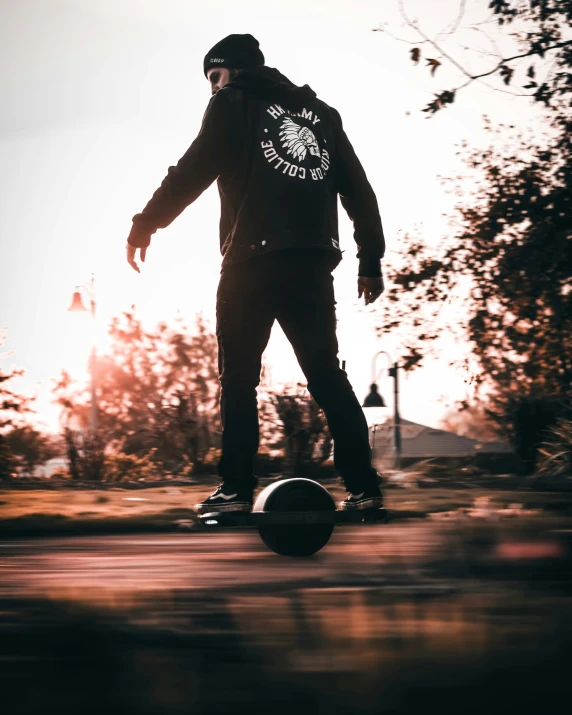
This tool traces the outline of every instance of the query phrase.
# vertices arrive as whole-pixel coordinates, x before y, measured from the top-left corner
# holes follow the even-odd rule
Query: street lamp
[[[95,324],[96,308],[94,284],[94,277],[93,275],[88,283],[76,286],[68,312],[90,312],[92,317],[92,346],[90,360],[91,388],[90,423],[90,428],[93,434],[97,431],[98,421],[95,369],[96,357],[95,334]],[[82,299],[82,289],[86,292],[90,307],[86,308]]]
[[[378,392],[378,388],[377,383],[373,382],[370,386],[370,391],[364,400],[363,407],[385,407],[386,405],[382,395]]]
[[[371,380],[370,391],[364,400],[363,407],[385,407],[385,403],[382,396],[378,392],[376,367],[378,355],[384,354],[388,362],[388,375],[394,379],[394,440],[396,455],[396,465],[399,469],[401,462],[402,447],[401,440],[401,424],[399,410],[399,395],[398,372],[398,366],[397,362],[392,363],[390,355],[385,351],[379,351],[374,356],[372,361]]]

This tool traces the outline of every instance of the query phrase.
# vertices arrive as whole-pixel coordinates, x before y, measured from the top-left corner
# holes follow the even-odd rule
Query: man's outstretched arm
[[[206,190],[220,174],[228,157],[229,133],[228,102],[223,91],[219,91],[211,98],[204,115],[200,132],[189,148],[176,165],[169,167],[167,175],[141,213],[136,214],[133,218],[133,224],[128,239],[128,247],[145,248],[150,244],[151,236],[157,229],[166,227]]]
[[[377,199],[363,168],[344,130],[340,114],[332,107],[337,123],[337,188],[342,204],[354,226],[354,239],[358,247],[357,257],[359,261],[358,280],[358,296],[365,295],[365,302],[370,303],[377,299],[384,289],[381,266],[381,261],[385,252],[385,241]]]

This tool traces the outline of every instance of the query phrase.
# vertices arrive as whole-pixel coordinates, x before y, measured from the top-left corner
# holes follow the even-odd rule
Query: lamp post
[[[388,363],[388,375],[394,379],[394,440],[396,455],[396,465],[398,469],[401,464],[402,445],[401,442],[401,425],[399,409],[399,395],[398,366],[397,362],[393,362],[389,354],[385,351],[379,351],[373,356],[372,363],[370,391],[363,402],[363,407],[384,407],[385,403],[382,396],[378,393],[377,378],[377,359],[379,355],[385,355]]]
[[[96,357],[95,334],[95,324],[96,308],[94,282],[93,273],[90,282],[77,286],[72,298],[72,302],[68,310],[70,312],[90,312],[92,317],[92,345],[90,359],[91,393],[90,416],[90,429],[92,433],[96,432],[98,425],[98,418],[95,369]],[[82,299],[82,289],[86,292],[90,307],[86,308]]]

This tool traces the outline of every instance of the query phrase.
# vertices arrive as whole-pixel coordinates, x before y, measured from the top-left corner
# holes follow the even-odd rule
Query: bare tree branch
[[[379,27],[377,28],[373,28],[372,31],[377,32],[382,32],[392,38],[400,42],[412,45],[421,45],[425,44],[425,41],[417,41],[419,40],[414,41],[399,37],[388,30],[384,27]]]
[[[495,68],[489,71],[477,75],[471,76],[472,80],[480,79],[481,77],[488,76],[495,73],[497,71],[506,63],[522,58],[541,54],[554,49],[572,45],[572,40],[570,41],[566,41],[547,47],[541,49],[531,50],[527,52],[501,59]]]
[[[425,34],[419,27],[416,22],[409,20],[405,12],[403,0],[398,0],[400,11],[406,23],[411,27],[422,37],[424,41],[430,44],[465,75],[471,77],[470,73],[453,58],[449,55],[436,43],[428,37]]]
[[[474,75],[441,47],[438,43],[427,36],[421,29],[416,20],[411,20],[407,15],[404,4],[404,0],[398,0],[399,11],[406,24],[417,32],[423,42],[413,42],[406,40],[401,40],[411,44],[418,45],[428,43],[463,74],[467,77],[467,81],[453,89],[444,91],[437,95],[424,111],[433,113],[444,105],[453,101],[457,92],[475,81],[480,81],[487,87],[517,96],[534,96],[534,93],[516,93],[498,88],[494,88],[482,81],[482,78],[490,76],[500,71],[508,77],[507,84],[513,71],[507,68],[507,64],[515,60],[539,55],[543,57],[546,52],[572,45],[572,40],[559,42],[549,46],[532,49],[509,57],[502,57],[500,52],[497,52],[498,62],[492,69]],[[464,14],[464,2],[461,3],[459,18]],[[488,37],[480,28],[474,27],[470,29],[482,32]],[[493,45],[492,39],[488,38]],[[456,20],[455,29],[458,24]]]
[[[434,41],[436,42],[440,35],[445,34],[453,34],[457,29],[464,15],[466,4],[466,0],[461,0],[458,16],[449,30],[447,32],[447,26],[442,30],[435,36]]]
[[[498,58],[502,58],[502,54],[496,42],[492,37],[481,28],[476,26],[472,26],[468,28],[473,31],[478,32],[484,35],[490,43],[494,51],[490,54],[494,54]]]

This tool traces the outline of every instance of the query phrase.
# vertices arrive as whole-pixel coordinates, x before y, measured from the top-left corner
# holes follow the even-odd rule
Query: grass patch
[[[199,521],[193,507],[213,490],[211,484],[151,488],[134,490],[129,488],[115,487],[56,490],[52,489],[5,489],[0,491],[0,534],[5,535],[43,535],[141,532],[146,530],[175,531],[180,528],[177,522],[184,520],[195,524]],[[524,512],[532,510],[552,516],[572,514],[572,505],[566,495],[558,492],[540,492],[536,490],[489,489],[476,486],[470,488],[448,487],[441,484],[430,489],[416,486],[386,490],[386,503],[394,519],[416,519],[440,513],[474,509],[475,505],[486,500],[492,511],[501,512],[516,504],[521,505]],[[325,482],[336,502],[344,497],[346,491],[339,482]],[[261,480],[260,487],[264,487],[271,480]]]

